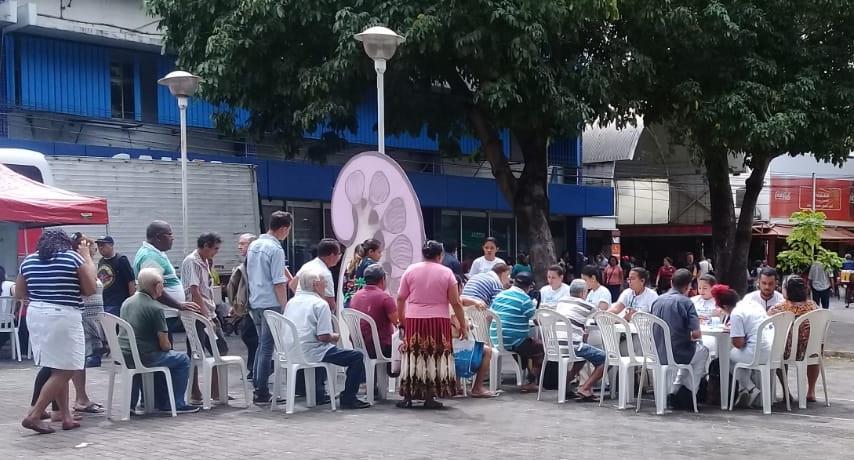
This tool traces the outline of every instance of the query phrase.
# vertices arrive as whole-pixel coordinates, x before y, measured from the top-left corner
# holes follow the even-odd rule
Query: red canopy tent
[[[34,181],[15,172],[0,164],[0,222],[18,223],[21,227],[42,227],[58,225],[108,224],[107,199],[81,195]]]

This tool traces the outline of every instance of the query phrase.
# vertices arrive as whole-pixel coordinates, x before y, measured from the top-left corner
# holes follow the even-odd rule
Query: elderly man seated
[[[322,297],[326,291],[326,275],[318,268],[312,267],[304,268],[297,275],[300,288],[295,296],[287,303],[284,315],[295,324],[304,356],[310,362],[321,362],[334,364],[346,368],[346,379],[345,388],[341,395],[341,406],[346,409],[362,409],[372,406],[356,397],[359,387],[365,380],[364,358],[361,352],[354,350],[345,350],[334,345],[339,340],[339,334],[334,332],[331,317],[331,311],[326,300]],[[325,391],[326,376],[323,368],[315,371],[317,376],[316,385],[317,405],[330,403],[330,398]],[[290,341],[290,337],[286,337],[286,342]],[[291,342],[286,346],[294,346]]]
[[[163,278],[159,270],[154,268],[144,268],[138,273],[138,291],[121,305],[121,318],[129,323],[133,329],[136,340],[136,344],[142,364],[147,367],[166,367],[170,369],[175,401],[176,411],[182,413],[190,413],[199,411],[199,407],[194,407],[186,404],[185,397],[191,361],[187,354],[173,351],[168,335],[168,330],[162,304],[157,301],[163,294],[164,287]],[[170,411],[171,409],[165,390],[165,380],[163,385],[156,385],[156,407],[162,411]],[[133,366],[130,343],[126,333],[122,331],[119,340],[123,355],[129,366]],[[131,411],[136,402],[140,383],[135,378],[131,400]]]
[[[604,351],[587,343],[586,321],[597,311],[597,307],[584,300],[587,294],[587,285],[584,280],[576,279],[569,285],[569,297],[558,302],[555,310],[569,320],[568,326],[571,330],[572,339],[575,355],[592,364],[594,369],[583,383],[578,387],[577,392],[580,398],[579,402],[590,402],[596,400],[593,391],[593,387],[603,376],[606,357]],[[584,360],[574,363],[567,377],[568,382],[573,380],[580,372],[585,364]]]

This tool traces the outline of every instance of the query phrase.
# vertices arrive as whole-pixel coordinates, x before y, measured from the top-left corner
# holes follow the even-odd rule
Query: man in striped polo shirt
[[[478,303],[478,307],[482,309],[490,308],[489,307],[496,296],[505,289],[510,286],[510,273],[511,269],[506,263],[496,263],[490,271],[475,275],[465,284],[461,293],[461,297],[472,299]]]
[[[505,348],[519,354],[523,363],[528,364],[528,384],[522,387],[522,391],[536,391],[538,387],[536,381],[539,375],[544,353],[542,344],[530,336],[530,321],[535,313],[535,307],[529,293],[534,284],[533,275],[529,272],[522,272],[517,274],[513,281],[513,286],[497,295],[493,301],[491,308],[501,322],[502,328],[502,339]],[[495,322],[490,327],[491,340],[496,344],[499,339]]]

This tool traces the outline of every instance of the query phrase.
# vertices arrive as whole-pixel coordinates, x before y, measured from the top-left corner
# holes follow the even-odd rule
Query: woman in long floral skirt
[[[425,409],[438,409],[444,405],[435,399],[455,396],[457,390],[450,318],[448,306],[450,304],[457,318],[464,318],[458,287],[453,272],[441,264],[444,252],[442,244],[432,240],[427,242],[422,249],[424,261],[410,266],[402,277],[397,299],[398,313],[405,332],[404,348],[401,355],[401,383],[400,394],[404,399],[398,403],[398,407],[411,408],[413,400],[423,400]],[[467,334],[466,328],[460,328],[460,338],[465,338]]]

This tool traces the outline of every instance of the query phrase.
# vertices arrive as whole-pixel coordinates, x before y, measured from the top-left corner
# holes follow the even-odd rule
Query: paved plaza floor
[[[718,407],[702,406],[701,413],[669,412],[662,416],[655,415],[652,395],[647,395],[640,414],[631,409],[619,412],[608,399],[603,407],[591,402],[557,404],[555,391],[544,392],[543,401],[536,401],[536,394],[520,394],[507,384],[501,397],[489,400],[459,398],[447,401],[444,411],[404,410],[394,407],[394,399],[365,410],[331,412],[328,406],[308,410],[300,398],[294,415],[285,415],[283,407],[272,414],[267,406],[245,409],[240,383],[233,371],[230,387],[234,407],[216,407],[210,411],[172,417],[157,415],[134,417],[130,422],[110,422],[102,415],[86,416],[81,429],[40,436],[22,428],[19,423],[27,408],[36,371],[31,362],[15,363],[2,359],[0,369],[0,459],[21,458],[87,459],[98,458],[243,458],[252,457],[313,459],[318,458],[383,458],[406,459],[448,458],[471,459],[515,458],[576,459],[667,458],[854,458],[854,362],[840,358],[828,359],[831,405],[829,409],[820,403],[788,413],[778,404],[770,417],[757,410],[722,411]],[[90,371],[88,388],[93,401],[106,401],[106,374],[98,370]],[[235,352],[242,352],[238,338],[228,339]]]

